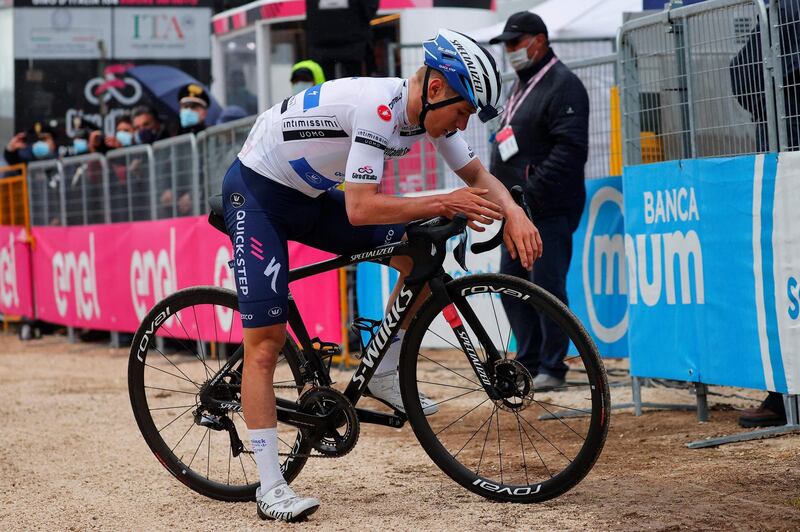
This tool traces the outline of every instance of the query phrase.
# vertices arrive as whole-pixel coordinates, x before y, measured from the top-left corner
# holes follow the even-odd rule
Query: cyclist
[[[479,161],[461,134],[473,112],[484,122],[498,115],[501,81],[493,57],[470,37],[448,30],[440,30],[436,38],[424,43],[425,63],[410,79],[347,78],[316,85],[281,102],[259,116],[237,158],[224,177],[223,196],[226,225],[233,244],[235,277],[244,332],[245,356],[241,391],[242,405],[260,477],[260,487],[256,492],[258,514],[262,519],[301,520],[318,509],[319,499],[295,495],[282,478],[278,456],[275,399],[272,381],[278,355],[285,341],[288,293],[287,239],[338,254],[352,254],[403,238],[406,221],[464,212],[474,230],[503,217],[507,219],[504,241],[512,257],[518,256],[528,270],[542,251],[538,232],[504,187]],[[395,197],[379,193],[384,160],[403,156],[425,136],[467,186],[449,193],[412,198]],[[403,412],[396,372],[401,341],[393,343],[369,384],[369,394]],[[412,266],[408,257],[394,257],[390,265],[401,271],[391,299],[395,297]],[[436,405],[421,397],[426,415],[437,411]],[[345,192],[332,187],[346,180]]]

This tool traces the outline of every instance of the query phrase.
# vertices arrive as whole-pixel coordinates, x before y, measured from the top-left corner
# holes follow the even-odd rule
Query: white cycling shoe
[[[258,516],[263,520],[277,520],[289,522],[296,522],[304,520],[319,508],[320,502],[317,498],[309,497],[299,497],[286,483],[281,483],[262,495],[260,486],[257,490],[256,495]]]
[[[382,402],[388,406],[405,414],[405,410],[402,400],[399,383],[399,376],[397,371],[378,375],[374,375],[370,381],[365,394]],[[434,414],[440,409],[434,402],[421,393],[419,393],[419,398],[423,413],[427,416]]]

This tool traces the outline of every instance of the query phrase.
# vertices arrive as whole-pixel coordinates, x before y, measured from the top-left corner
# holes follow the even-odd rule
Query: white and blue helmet
[[[451,88],[459,94],[460,98],[432,105],[427,103],[426,99],[428,72],[426,74],[423,95],[423,107],[425,111],[458,101],[466,100],[478,110],[478,117],[484,123],[496,117],[500,113],[499,104],[501,93],[501,77],[493,57],[485,48],[466,35],[448,29],[440,29],[436,38],[426,41],[423,45],[425,56],[425,65],[440,72],[444,76]]]

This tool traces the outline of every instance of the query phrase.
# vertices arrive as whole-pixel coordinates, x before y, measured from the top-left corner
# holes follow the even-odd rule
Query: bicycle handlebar
[[[500,229],[496,235],[487,241],[475,243],[470,248],[473,254],[477,254],[486,252],[498,246],[502,243],[506,220],[504,217]],[[523,190],[519,185],[515,185],[510,190],[512,197],[518,205],[522,207],[526,215],[530,219],[532,219],[532,215],[524,194]]]

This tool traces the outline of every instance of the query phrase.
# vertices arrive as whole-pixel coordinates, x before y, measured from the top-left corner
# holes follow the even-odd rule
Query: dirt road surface
[[[637,419],[630,411],[614,412],[606,447],[597,465],[583,482],[560,498],[539,505],[516,505],[487,502],[455,485],[430,462],[408,426],[399,430],[362,424],[359,445],[346,457],[335,460],[311,460],[294,483],[298,492],[318,495],[324,504],[308,523],[301,525],[266,524],[256,519],[254,503],[224,503],[204,498],[179,483],[156,461],[137,430],[127,395],[127,350],[86,343],[69,344],[61,335],[23,343],[10,335],[0,335],[0,530],[257,530],[262,528],[328,530],[642,530],[713,529],[800,530],[800,435],[735,444],[707,450],[688,450],[685,445],[688,441],[738,432],[734,407],[751,406],[753,402],[712,397],[711,422],[699,424],[693,412],[647,412]],[[687,392],[655,388],[644,392],[647,401],[693,402]],[[625,386],[612,389],[612,402],[628,402],[630,394]],[[736,391],[757,398],[759,393]]]

